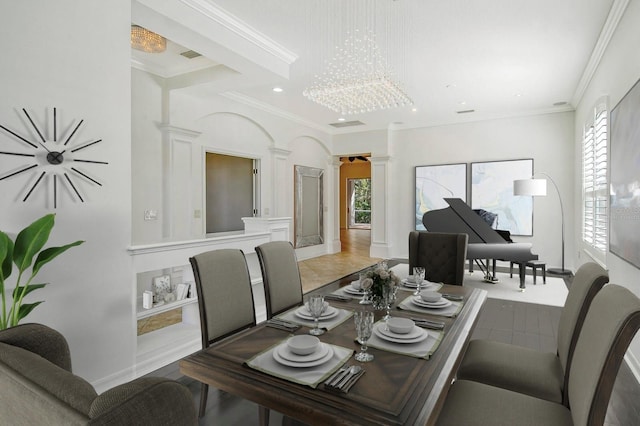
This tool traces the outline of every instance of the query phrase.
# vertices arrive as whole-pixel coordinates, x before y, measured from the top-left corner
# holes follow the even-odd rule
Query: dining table
[[[307,383],[303,380],[296,380],[295,371],[289,379],[256,367],[256,362],[261,359],[271,360],[270,352],[293,335],[308,334],[311,327],[303,326],[294,331],[269,326],[267,321],[240,332],[182,359],[179,364],[182,374],[310,425],[434,425],[476,322],[488,292],[483,290],[443,283],[438,291],[458,300],[459,308],[447,315],[415,309],[402,309],[401,303],[410,301],[414,289],[399,287],[395,302],[390,310],[391,316],[434,321],[444,323],[444,329],[437,331],[438,343],[430,353],[415,355],[401,353],[405,346],[398,344],[399,351],[389,350],[383,346],[367,348],[374,357],[372,362],[360,363],[353,358],[362,346],[357,342],[354,321],[350,317],[334,323],[319,338],[322,343],[339,349],[342,358],[333,360],[332,374],[341,366],[358,365],[366,371],[347,392],[338,392],[325,384],[326,376],[318,383]],[[350,297],[344,290],[354,281],[358,280],[358,273],[354,273],[305,294],[305,300],[313,294],[326,294],[331,307],[344,313],[373,309],[371,305],[360,304],[361,297]],[[380,322],[386,311],[375,311],[375,321]],[[389,266],[402,265],[402,261],[390,260]],[[327,295],[341,296],[334,299]]]

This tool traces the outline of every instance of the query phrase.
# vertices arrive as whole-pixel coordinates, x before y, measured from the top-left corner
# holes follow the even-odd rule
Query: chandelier
[[[375,31],[377,19],[386,19],[388,16],[376,16],[375,0],[343,0],[345,7],[352,9],[342,11],[349,17],[358,17],[359,19],[345,19],[344,25],[337,25],[334,29],[337,38],[343,37],[343,41],[335,47],[323,73],[315,77],[314,83],[303,91],[303,95],[309,99],[342,115],[354,114],[411,105],[412,101],[391,69],[377,42],[380,37]],[[387,50],[392,49],[389,32],[386,33]],[[396,47],[395,51],[406,49],[406,46]],[[384,29],[388,29],[390,25],[385,21]]]
[[[160,35],[137,25],[131,25],[131,47],[148,53],[160,53],[166,51],[166,39]]]

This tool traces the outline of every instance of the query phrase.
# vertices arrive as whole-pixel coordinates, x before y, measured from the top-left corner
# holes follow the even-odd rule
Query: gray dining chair
[[[626,288],[613,284],[608,284],[596,295],[589,309],[576,345],[569,376],[568,405],[543,399],[474,381],[456,380],[450,388],[436,423],[440,426],[459,425],[473,426],[478,425],[506,426],[529,425],[576,425],[599,426],[603,425],[616,376],[630,343],[640,327],[640,299]]]
[[[409,235],[409,270],[412,275],[414,267],[425,267],[425,279],[432,282],[459,285],[463,284],[465,273],[465,264],[468,242],[468,235],[464,234],[429,232],[424,231],[412,231]]]
[[[459,379],[475,381],[515,391],[559,403],[567,403],[567,388],[575,347],[583,325],[585,317],[594,297],[609,280],[607,271],[597,264],[591,262],[583,264],[576,272],[560,316],[557,337],[557,353],[542,352],[523,347],[495,341],[477,339],[470,342],[457,373]]]
[[[267,320],[293,307],[303,305],[303,299],[302,284],[295,251],[292,245],[289,241],[275,241],[261,244],[255,248],[260,264],[263,280],[266,302]]]
[[[206,349],[212,344],[238,332],[256,325],[254,302],[249,271],[244,253],[238,249],[220,249],[202,253],[190,258],[195,280],[200,315],[202,348]],[[208,385],[203,383],[201,395],[199,416],[203,417],[206,407],[208,392]],[[268,415],[268,411],[261,407],[259,414],[261,418]]]

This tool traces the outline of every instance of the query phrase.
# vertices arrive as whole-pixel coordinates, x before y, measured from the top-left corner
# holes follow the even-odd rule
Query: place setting
[[[423,290],[437,291],[441,289],[443,285],[442,283],[435,283],[425,280],[425,268],[421,267],[414,267],[414,274],[407,275],[405,278],[401,279],[402,286],[406,288],[415,290],[413,294],[417,295]]]
[[[324,300],[324,296],[320,295],[313,295],[301,306],[297,307],[282,314],[277,317],[278,320],[303,326],[312,327],[309,333],[313,335],[321,335],[326,331],[334,328],[352,316],[353,312],[334,307]]]
[[[416,324],[411,318],[392,317],[385,321],[379,321],[373,325],[371,338],[368,343],[369,346],[384,350],[391,352],[427,359],[433,354],[439,345],[444,335],[444,331],[427,330],[423,327]]]
[[[322,342],[318,337],[308,334],[303,334],[289,337],[255,356],[246,362],[248,366],[271,375],[314,388],[327,379],[332,377],[346,363],[353,353],[352,349],[342,347]]]
[[[461,300],[453,298],[447,298],[437,291],[423,290],[418,294],[413,294],[405,299],[398,305],[398,309],[410,310],[411,311],[428,313],[433,315],[437,315],[449,317],[453,317],[457,315],[462,308],[463,304]]]

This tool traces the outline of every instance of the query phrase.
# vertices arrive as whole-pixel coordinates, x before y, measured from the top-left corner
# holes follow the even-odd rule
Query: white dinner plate
[[[346,293],[354,295],[360,295],[360,296],[364,294],[364,291],[360,290],[357,290],[350,285],[348,286],[343,287],[343,289]]]
[[[414,339],[421,336],[425,331],[419,327],[415,326],[410,332],[405,334],[395,333],[387,328],[386,324],[382,323],[378,325],[378,331],[383,334],[387,337],[390,337],[396,339],[409,340]]]
[[[332,358],[334,353],[333,349],[328,345],[323,345],[328,349],[326,355],[319,359],[312,361],[305,362],[291,361],[284,358],[280,355],[277,349],[283,346],[282,344],[272,351],[274,359],[279,363],[286,366],[301,368],[312,367],[320,365],[328,361]]]
[[[316,351],[308,355],[299,355],[292,352],[286,342],[276,347],[274,351],[277,352],[280,357],[288,361],[299,363],[302,362],[313,362],[318,360],[326,356],[330,348],[329,346],[323,343],[320,343]]]
[[[329,305],[321,315],[319,319],[320,321],[330,319],[338,315],[339,310]],[[311,314],[306,306],[302,306],[295,311],[295,315],[306,320],[315,320]]]
[[[438,283],[434,283],[424,280],[421,284],[421,290],[427,290],[434,289],[440,285]],[[406,280],[408,279],[404,279],[401,281],[404,286],[410,288],[417,288],[417,286],[415,282],[410,282]]]
[[[449,306],[453,303],[450,300],[442,298],[437,302],[427,302],[423,300],[420,296],[416,296],[411,299],[413,303],[421,307],[427,308],[438,309],[444,308]]]
[[[406,344],[418,343],[424,340],[429,336],[428,332],[418,327],[421,333],[419,336],[412,339],[404,339],[392,337],[384,334],[381,328],[385,327],[385,324],[380,324],[374,328],[374,334],[381,339],[384,340],[395,343]]]

